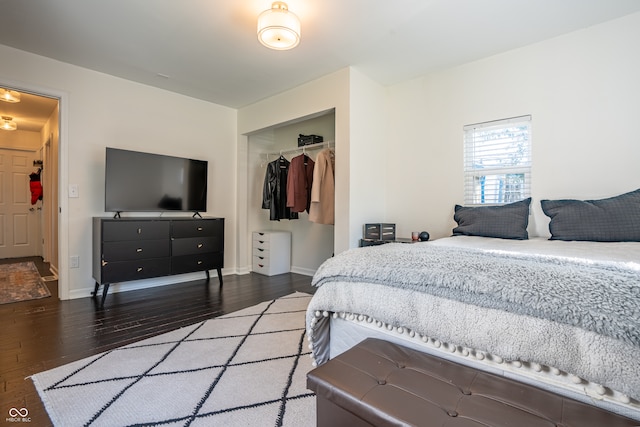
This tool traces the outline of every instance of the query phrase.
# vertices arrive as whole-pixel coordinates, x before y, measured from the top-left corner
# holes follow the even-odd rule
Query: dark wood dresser
[[[224,259],[224,218],[148,217],[114,218],[93,217],[93,277],[96,283],[93,295],[97,295],[100,285],[104,286],[100,305],[104,305],[110,284],[135,280],[203,271],[209,281],[209,270],[217,270],[220,285],[222,285],[222,270]]]

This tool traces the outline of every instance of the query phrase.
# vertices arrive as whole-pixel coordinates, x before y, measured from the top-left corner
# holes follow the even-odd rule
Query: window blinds
[[[464,126],[464,158],[465,204],[469,205],[480,204],[503,204],[510,203],[530,197],[531,191],[531,115],[469,125]]]

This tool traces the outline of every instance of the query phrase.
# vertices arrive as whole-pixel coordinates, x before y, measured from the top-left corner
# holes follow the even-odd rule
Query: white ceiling
[[[347,66],[353,66],[382,85],[389,85],[442,69],[540,41],[639,11],[639,0],[288,0],[289,9],[300,17],[302,26],[301,44],[291,51],[273,51],[262,46],[256,39],[256,21],[259,13],[271,6],[269,0],[1,0],[2,22],[0,26],[0,43],[12,47],[83,67],[234,108],[239,108],[302,84]]]
[[[15,103],[0,102],[0,116],[9,116],[18,125],[18,129],[28,131],[39,132],[52,115],[58,103],[58,100],[46,97],[21,92],[21,102]],[[0,133],[1,137],[5,133]]]

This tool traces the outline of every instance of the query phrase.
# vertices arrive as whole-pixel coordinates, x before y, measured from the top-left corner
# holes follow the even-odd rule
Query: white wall
[[[548,221],[540,209],[540,200],[544,198],[603,198],[640,188],[640,149],[636,123],[640,113],[640,49],[640,13],[523,48],[393,86],[389,91],[391,134],[387,194],[387,218],[397,220],[401,236],[413,230],[427,230],[435,237],[448,236],[455,224],[452,218],[454,205],[463,203],[462,136],[463,125],[527,114],[532,114],[533,156],[532,184],[533,210],[529,230],[531,235],[548,235]]]
[[[6,148],[30,151],[37,151],[41,148],[40,137],[40,132],[28,131],[18,129],[13,131],[3,131],[0,134],[0,148]]]
[[[60,114],[60,105],[58,104],[47,120],[41,131],[42,159],[45,165],[43,172],[43,191],[47,197],[46,202],[43,202],[43,218],[42,229],[44,249],[43,252],[43,260],[49,263],[50,270],[57,276],[59,272],[59,220],[60,216],[59,203],[59,170],[60,166],[59,159],[60,122],[59,118]]]
[[[349,233],[350,247],[356,247],[363,234],[363,224],[368,223],[394,222],[386,213],[389,200],[387,196],[389,191],[395,191],[389,184],[387,178],[387,165],[389,153],[398,150],[395,137],[390,138],[388,127],[387,90],[355,69],[351,71],[350,88],[350,135],[349,172],[350,188],[349,221],[350,225]],[[338,182],[342,177],[336,176]]]
[[[236,247],[233,231],[236,227],[236,200],[234,179],[236,175],[236,110],[135,83],[24,52],[0,45],[0,55],[3,59],[0,80],[20,89],[33,90],[62,97],[61,153],[62,157],[60,179],[63,232],[61,239],[60,268],[61,288],[68,287],[68,297],[86,297],[93,288],[91,265],[91,216],[104,216],[104,153],[107,146],[209,160],[209,173],[208,216],[226,217],[225,266],[234,271]],[[139,286],[148,286],[168,282],[156,279],[121,285],[129,289]],[[67,200],[67,184],[78,184],[80,197]],[[69,255],[80,255],[80,269],[67,269]]]

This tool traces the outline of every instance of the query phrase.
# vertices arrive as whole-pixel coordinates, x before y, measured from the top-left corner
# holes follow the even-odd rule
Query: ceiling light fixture
[[[300,20],[295,14],[289,11],[286,3],[281,1],[277,1],[272,3],[271,9],[263,11],[258,17],[257,32],[258,38],[261,43],[268,48],[276,50],[287,50],[296,47],[300,41]]]
[[[13,131],[17,129],[17,125],[16,123],[12,121],[12,117],[8,116],[2,116],[2,124],[0,124],[0,129],[4,130]]]
[[[20,102],[20,99],[21,95],[19,92],[3,88],[0,88],[0,100],[7,102],[14,103]]]

